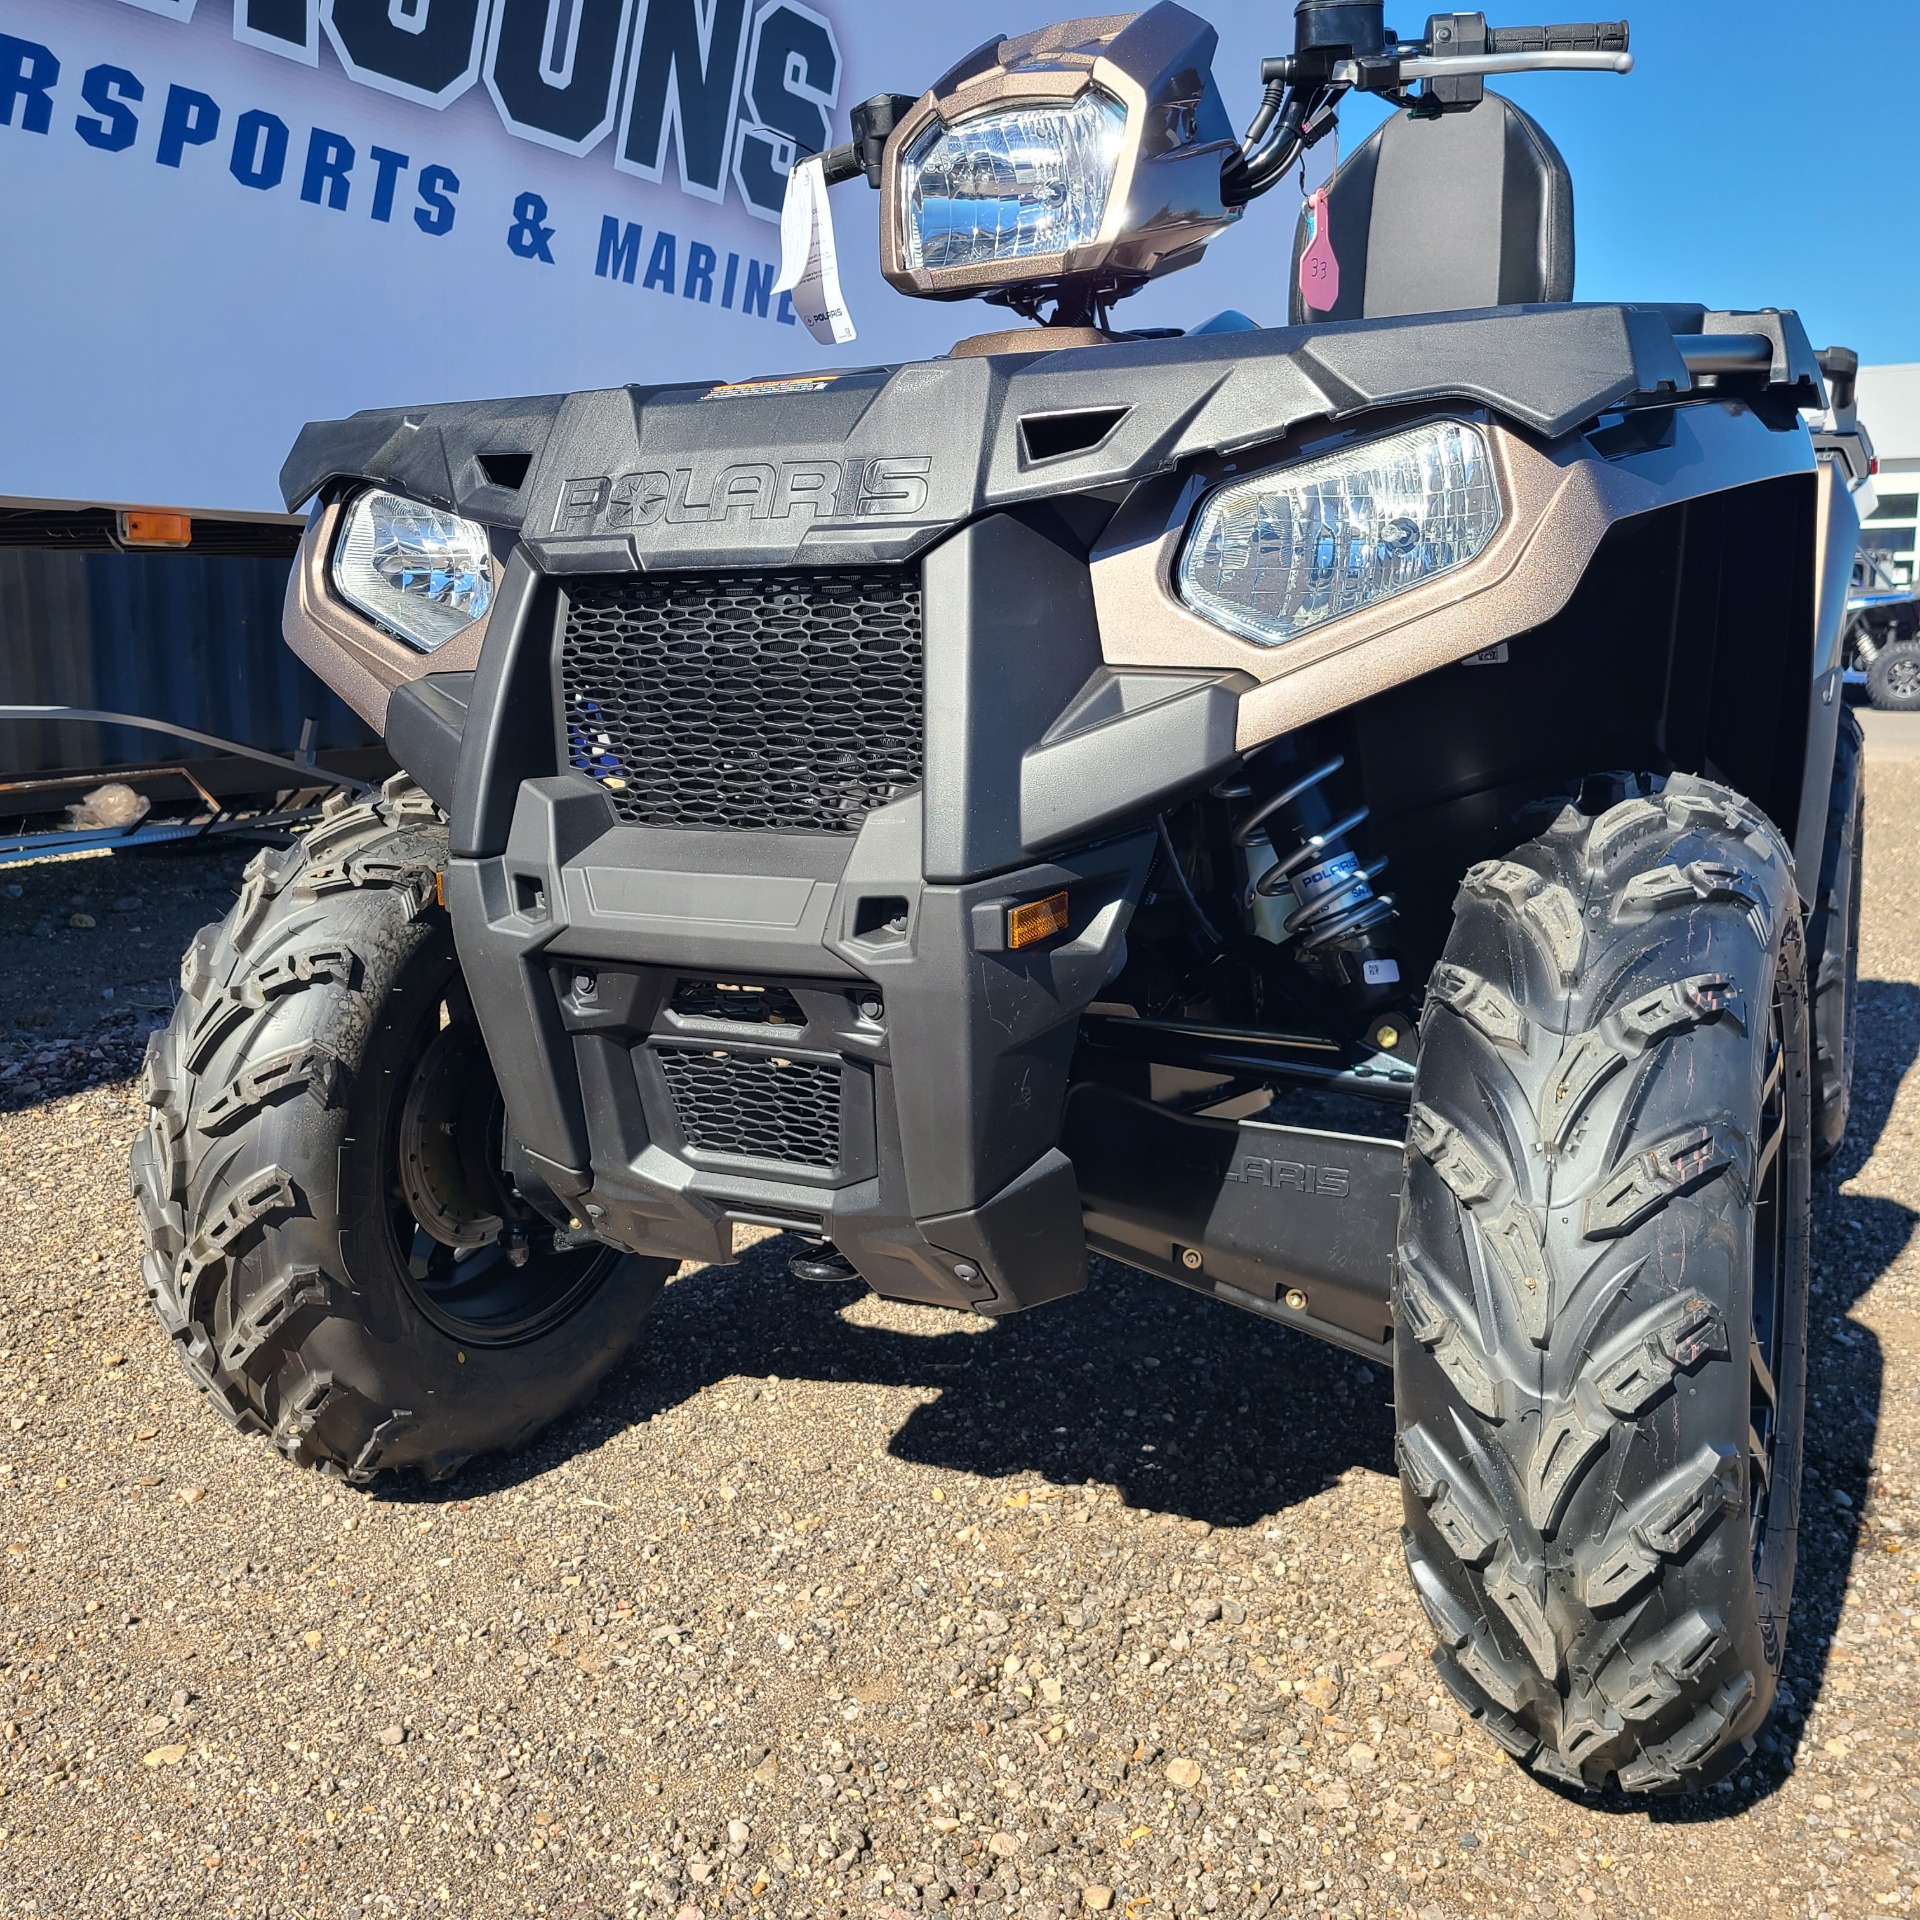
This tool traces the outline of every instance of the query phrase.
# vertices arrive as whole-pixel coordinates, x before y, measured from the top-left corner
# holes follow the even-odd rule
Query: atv
[[[1864,687],[1871,706],[1884,711],[1920,711],[1920,586],[1898,582],[1880,557],[1863,551],[1856,563],[1854,589],[1848,600],[1848,684]]]
[[[232,913],[196,938],[144,1080],[151,1119],[132,1156],[149,1293],[190,1377],[224,1419],[354,1483],[514,1447],[587,1395],[628,1349],[679,1261],[728,1261],[743,1227],[790,1234],[796,1275],[994,1317],[1077,1293],[1097,1253],[1393,1369],[1407,1564],[1458,1700],[1525,1767],[1568,1790],[1690,1791],[1741,1763],[1776,1699],[1793,1583],[1807,1397],[1810,1180],[1846,1131],[1860,883],[1861,761],[1840,655],[1859,522],[1818,359],[1791,312],[1574,303],[1573,187],[1553,142],[1488,76],[1632,66],[1623,24],[1494,30],[1479,13],[1437,14],[1416,43],[1388,36],[1379,0],[1303,0],[1248,134],[1236,139],[1211,70],[1214,31],[1173,3],[988,42],[924,92],[857,108],[852,143],[795,167],[801,317],[844,339],[825,226],[829,189],[864,177],[882,194],[883,273],[909,296],[992,301],[1008,324],[919,364],[370,413],[303,431],[282,479],[312,516],[286,602],[288,643],[382,733],[402,773],[249,867]],[[1199,253],[1297,168],[1354,93],[1398,107],[1302,211],[1290,325],[1225,316],[1184,334],[1116,328],[1116,303]]]
[[[1920,587],[1896,580],[1884,556],[1863,542],[1856,553],[1843,647],[1846,686],[1864,690],[1871,706],[1884,711],[1920,710]],[[1851,350],[1834,348],[1819,356],[1831,401],[1829,416],[1814,427],[1816,453],[1831,459],[1847,483],[1862,521],[1871,517],[1877,502],[1874,482],[1879,469],[1872,442],[1857,416],[1858,358]]]

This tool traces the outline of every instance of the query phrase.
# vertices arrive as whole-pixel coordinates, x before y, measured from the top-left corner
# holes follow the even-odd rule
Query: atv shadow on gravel
[[[655,1312],[649,1344],[615,1372],[594,1402],[517,1457],[480,1460],[447,1487],[385,1481],[372,1497],[426,1505],[519,1485],[732,1377],[939,1388],[939,1398],[909,1414],[890,1444],[896,1458],[993,1480],[1033,1471],[1058,1484],[1107,1483],[1135,1508],[1240,1529],[1275,1518],[1353,1468],[1393,1475],[1391,1384],[1383,1371],[1281,1327],[1249,1333],[1239,1318],[1103,1260],[1084,1296],[988,1327],[918,1335],[848,1324],[844,1311],[865,1296],[861,1287],[803,1286],[786,1277],[787,1240],[756,1246],[736,1265],[699,1271],[669,1287]],[[1852,1131],[1814,1191],[1815,1272],[1808,1466],[1794,1626],[1782,1705],[1746,1769],[1714,1790],[1680,1799],[1609,1797],[1605,1805],[1679,1823],[1730,1818],[1771,1796],[1795,1769],[1809,1719],[1824,1692],[1830,1650],[1863,1538],[1884,1373],[1879,1341],[1847,1315],[1907,1246],[1920,1215],[1898,1201],[1840,1191],[1872,1158],[1904,1076],[1920,1053],[1920,986],[1862,981]]]
[[[1352,1467],[1393,1474],[1390,1384],[1385,1371],[1279,1327],[1249,1340],[1238,1317],[1107,1261],[1097,1261],[1087,1293],[1039,1313],[950,1332],[911,1334],[847,1323],[843,1311],[866,1296],[863,1286],[797,1286],[784,1271],[796,1243],[781,1238],[756,1247],[735,1266],[701,1270],[669,1286],[654,1314],[647,1349],[612,1377],[595,1402],[518,1456],[478,1461],[447,1488],[407,1480],[378,1486],[375,1497],[428,1502],[521,1483],[622,1429],[648,1421],[729,1377],[940,1389],[940,1398],[910,1413],[890,1444],[895,1458],[993,1480],[1033,1471],[1058,1484],[1111,1484],[1131,1506],[1229,1528],[1251,1527],[1311,1495]],[[765,1311],[772,1289],[784,1296],[777,1322]]]

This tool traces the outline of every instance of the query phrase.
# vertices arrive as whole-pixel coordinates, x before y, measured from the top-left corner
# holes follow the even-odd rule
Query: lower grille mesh
[[[921,779],[923,748],[922,600],[918,569],[874,568],[814,572],[610,577],[570,583],[562,672],[570,764],[603,785],[620,819],[634,825],[778,832],[856,832],[865,814],[912,788]]]
[[[727,1155],[751,1157],[828,1170],[840,1161],[841,1073],[836,1064],[664,1048],[658,1053],[683,1137],[689,1147]]]

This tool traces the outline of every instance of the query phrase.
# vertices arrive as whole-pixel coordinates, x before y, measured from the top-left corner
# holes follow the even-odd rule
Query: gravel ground
[[[226,911],[234,895],[236,874],[255,848],[230,840],[223,845],[143,848],[117,857],[87,854],[0,868],[0,1109],[101,1080],[106,1059],[117,1063],[131,1046],[136,1069],[149,1029],[173,1004],[178,955],[200,925]]]
[[[1814,1425],[1789,1702],[1750,1769],[1698,1803],[1582,1803],[1549,1793],[1495,1752],[1439,1694],[1398,1550],[1387,1380],[1330,1350],[1109,1267],[1081,1299],[994,1327],[788,1281],[779,1243],[672,1283],[645,1342],[593,1405],[518,1460],[480,1465],[444,1490],[345,1491],[222,1429],[186,1389],[139,1294],[126,1181],[138,1023],[97,1027],[69,1044],[0,1036],[0,1241],[16,1280],[0,1349],[0,1902],[7,1915],[472,1916],[972,1915],[1285,1916],[1858,1916],[1911,1910],[1920,1876],[1920,1543],[1920,1265],[1909,1246],[1920,1182],[1920,765],[1875,764],[1856,1140],[1818,1198]],[[196,902],[142,917],[151,938],[4,948],[7,969],[121,967],[160,982]]]

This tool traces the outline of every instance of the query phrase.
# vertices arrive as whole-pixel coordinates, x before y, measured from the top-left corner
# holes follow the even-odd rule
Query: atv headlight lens
[[[899,164],[907,266],[934,272],[990,265],[1064,252],[1097,240],[1125,145],[1127,117],[1121,102],[1092,88],[1071,105],[1042,105],[982,112],[948,126],[934,121],[913,141]]]
[[[1478,428],[1463,421],[1432,423],[1222,487],[1203,502],[1179,568],[1180,596],[1201,616],[1258,645],[1273,646],[1449,573],[1473,560],[1499,531],[1504,511],[1487,440]]]
[[[436,651],[484,616],[491,606],[494,588],[491,548],[484,527],[452,513],[377,489],[361,494],[352,503],[333,555],[333,578],[336,589],[347,602],[424,653]]]

